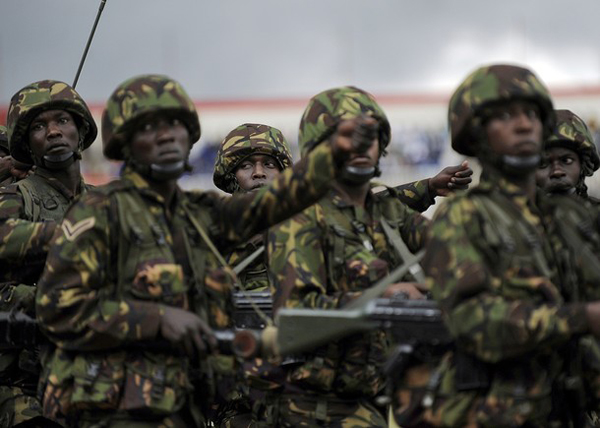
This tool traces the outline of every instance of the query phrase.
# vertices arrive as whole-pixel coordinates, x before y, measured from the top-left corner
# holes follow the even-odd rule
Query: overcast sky
[[[421,92],[450,92],[475,66],[491,62],[515,62],[530,66],[551,86],[571,86],[600,83],[600,0],[590,0],[284,0],[108,0],[77,89],[89,103],[103,103],[115,87],[126,78],[143,73],[165,73],[179,80],[196,100],[309,97],[326,88],[351,83],[378,94],[393,94]],[[84,47],[98,9],[99,0],[0,0],[0,105],[6,105],[13,93],[28,83],[48,77],[72,83]]]

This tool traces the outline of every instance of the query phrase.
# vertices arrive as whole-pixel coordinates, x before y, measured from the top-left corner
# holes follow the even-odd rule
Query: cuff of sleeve
[[[426,183],[425,190],[424,198],[423,200],[425,205],[428,207],[435,204],[435,201],[436,195],[431,191],[430,186],[430,179],[425,179]]]
[[[566,304],[560,309],[558,314],[559,318],[565,319],[569,329],[572,334],[575,335],[585,334],[589,332],[589,328],[586,314],[585,303],[574,303],[570,304]]]

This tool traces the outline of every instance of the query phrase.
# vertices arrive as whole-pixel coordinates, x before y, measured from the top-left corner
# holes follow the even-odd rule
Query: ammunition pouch
[[[121,408],[136,415],[145,416],[160,416],[174,414],[183,408],[190,395],[192,388],[187,374],[188,370],[188,363],[186,359],[169,356],[146,353],[144,357],[127,361],[125,365],[125,388],[121,404]]]

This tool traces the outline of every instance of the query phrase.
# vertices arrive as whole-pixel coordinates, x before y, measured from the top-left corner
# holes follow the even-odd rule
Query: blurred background
[[[184,188],[213,188],[212,171],[217,145],[230,130],[245,122],[264,123],[282,129],[295,151],[300,117],[310,97],[323,90],[340,85],[354,85],[373,93],[389,115],[393,131],[389,154],[382,162],[383,182],[393,185],[433,175],[444,166],[462,161],[449,147],[446,119],[447,102],[453,90],[470,71],[485,63],[508,62],[531,67],[551,89],[557,108],[569,108],[584,119],[597,136],[600,117],[600,24],[600,2],[593,0],[505,0],[501,2],[483,2],[479,0],[361,0],[180,0],[160,1],[136,0],[108,0],[77,87],[99,121],[105,101],[119,83],[135,74],[164,73],[178,80],[197,103],[203,131],[201,140],[194,146],[191,159],[195,171],[182,181]],[[8,104],[13,93],[31,82],[49,78],[72,83],[99,6],[100,0],[1,0],[0,5],[0,123],[4,123]],[[85,154],[84,172],[88,180],[99,185],[118,175],[120,165],[103,159],[100,139]],[[600,181],[588,180],[591,194],[600,196]]]

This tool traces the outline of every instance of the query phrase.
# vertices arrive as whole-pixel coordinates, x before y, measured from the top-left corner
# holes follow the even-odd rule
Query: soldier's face
[[[148,114],[139,120],[130,141],[131,157],[143,165],[174,163],[187,159],[191,148],[189,134],[186,126],[177,118],[165,113]]]
[[[64,110],[47,110],[37,115],[31,123],[28,130],[29,146],[35,158],[41,158],[46,155],[58,155],[77,150],[79,142],[79,132],[77,126],[71,114]]]
[[[361,168],[367,168],[377,166],[379,159],[379,142],[378,138],[374,138],[371,144],[367,150],[363,152],[356,151],[350,154],[350,156],[344,165],[353,166]],[[339,123],[336,131],[331,138],[343,139],[347,141],[344,145],[350,145],[358,122],[358,118],[350,120],[345,120]]]
[[[236,167],[235,175],[238,183],[241,188],[246,191],[252,191],[257,190],[271,182],[280,172],[279,164],[272,156],[261,154],[249,156]]]
[[[575,188],[579,180],[581,172],[581,164],[578,154],[574,151],[564,147],[555,147],[547,149],[543,155],[542,162],[536,173],[536,179],[537,185],[548,193],[566,193]]]
[[[538,106],[534,103],[520,100],[503,103],[493,108],[485,126],[488,144],[493,152],[500,155],[521,156],[532,156],[540,153],[542,147],[543,129]]]

